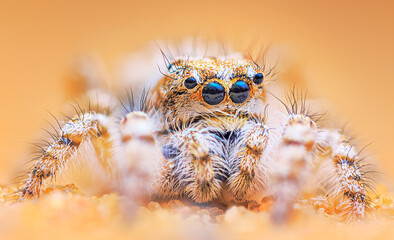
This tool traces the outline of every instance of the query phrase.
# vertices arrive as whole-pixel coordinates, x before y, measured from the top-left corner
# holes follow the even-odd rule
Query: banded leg
[[[262,193],[267,187],[269,180],[266,170],[261,162],[262,155],[267,143],[269,136],[267,127],[264,124],[264,119],[256,119],[256,121],[252,120],[246,124],[243,130],[242,139],[241,140],[234,149],[240,149],[236,153],[233,160],[230,161],[231,167],[231,175],[228,180],[229,188],[232,194],[237,201],[253,200],[251,194]]]
[[[212,201],[218,197],[221,186],[220,175],[223,174],[223,170],[225,167],[223,162],[219,157],[218,151],[220,151],[221,147],[215,140],[215,136],[207,131],[196,128],[189,128],[189,129],[178,131],[172,138],[172,142],[175,148],[179,150],[179,155],[172,160],[174,164],[173,171],[174,176],[178,179],[186,195],[196,202],[200,203]]]
[[[296,114],[291,114],[284,126],[282,138],[278,152],[279,153],[278,157],[274,163],[273,173],[275,182],[273,191],[276,198],[276,202],[271,213],[271,216],[274,222],[282,222],[288,219],[290,215],[295,197],[301,192],[306,178],[312,166],[313,149],[315,144],[315,140],[317,132],[316,124],[307,116]]]
[[[109,141],[108,128],[110,124],[110,121],[107,116],[90,112],[79,116],[72,119],[63,126],[58,137],[54,138],[54,142],[44,149],[41,156],[34,165],[29,177],[21,193],[20,200],[33,197],[39,197],[42,186],[45,181],[48,177],[55,177],[66,165],[69,160],[75,156],[81,144],[88,141],[94,142],[96,140],[101,136],[106,138],[106,141]],[[109,153],[101,152],[100,154],[104,155]]]
[[[165,166],[166,162],[154,137],[154,132],[152,124],[147,115],[142,112],[130,112],[120,122],[121,143],[118,147],[118,151],[121,155],[116,158],[120,173],[120,190],[121,194],[127,196],[128,210],[134,210],[132,209],[136,204],[140,205],[149,202],[151,195],[155,192],[155,188],[160,179],[160,172],[161,166]]]
[[[366,189],[367,183],[365,173],[362,173],[359,158],[355,148],[352,145],[349,137],[344,136],[339,130],[323,130],[319,135],[319,155],[326,163],[322,172],[325,175],[322,184],[326,187],[328,200],[333,203],[336,209],[345,219],[362,218],[365,214],[366,207],[368,206],[368,198]]]

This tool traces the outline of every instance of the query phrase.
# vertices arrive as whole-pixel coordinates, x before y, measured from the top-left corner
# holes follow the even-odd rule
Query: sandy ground
[[[14,194],[15,188],[0,187],[0,233],[1,239],[147,239],[359,239],[394,239],[394,194],[388,192],[383,185],[378,186],[372,207],[363,221],[344,223],[334,214],[335,210],[323,207],[318,201],[308,200],[294,204],[296,209],[289,223],[279,226],[272,224],[269,219],[269,208],[273,201],[268,200],[257,206],[234,206],[224,210],[213,207],[204,207],[190,206],[176,200],[164,203],[151,202],[142,207],[139,207],[133,217],[129,215],[120,207],[124,199],[116,194],[109,194],[98,197],[86,196],[73,185],[68,185],[47,189],[45,193],[40,199],[21,202],[17,202]]]

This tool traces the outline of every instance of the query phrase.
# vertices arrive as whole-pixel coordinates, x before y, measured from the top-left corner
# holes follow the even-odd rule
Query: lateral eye
[[[253,82],[258,85],[262,83],[264,79],[264,75],[261,73],[257,73],[253,78]]]
[[[187,78],[184,82],[184,86],[188,89],[192,89],[197,86],[197,81],[194,77],[191,77]]]
[[[173,64],[169,64],[167,68],[170,74],[171,73],[175,73],[176,72],[178,68]]]

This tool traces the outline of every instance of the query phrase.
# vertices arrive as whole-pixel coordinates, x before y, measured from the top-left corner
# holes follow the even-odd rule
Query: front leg
[[[240,138],[239,142],[235,143],[233,154],[230,161],[231,175],[228,181],[229,189],[236,201],[254,200],[252,198],[254,194],[259,193],[261,194],[267,187],[269,179],[267,171],[261,161],[261,159],[269,138],[269,131],[265,124],[265,118],[257,116],[250,119],[243,128],[240,134]]]
[[[227,171],[225,164],[220,156],[221,146],[217,141],[214,134],[210,133],[207,129],[198,126],[196,127],[190,127],[179,131],[174,134],[171,139],[171,144],[173,148],[178,150],[176,156],[171,160],[172,164],[172,174],[179,183],[180,187],[184,194],[191,198],[195,202],[200,203],[209,202],[215,200],[219,195],[221,187],[221,179]]]

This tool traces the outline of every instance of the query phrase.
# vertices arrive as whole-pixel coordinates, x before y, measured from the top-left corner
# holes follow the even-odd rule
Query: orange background
[[[60,113],[67,98],[64,89],[64,81],[70,71],[74,57],[84,53],[96,54],[102,57],[110,70],[116,69],[118,61],[126,54],[139,49],[149,41],[160,39],[179,39],[190,36],[200,36],[233,42],[260,42],[265,45],[278,44],[285,47],[292,60],[292,66],[286,76],[302,83],[308,90],[311,96],[326,99],[340,115],[347,119],[353,133],[364,144],[375,141],[368,149],[378,159],[382,171],[390,177],[394,177],[394,162],[392,158],[394,127],[393,123],[394,105],[394,4],[387,1],[319,1],[221,1],[64,1],[0,1],[0,171],[0,184],[8,182],[21,161],[26,160],[27,152],[32,148],[25,142],[32,142],[50,117],[45,108],[56,114]]]

